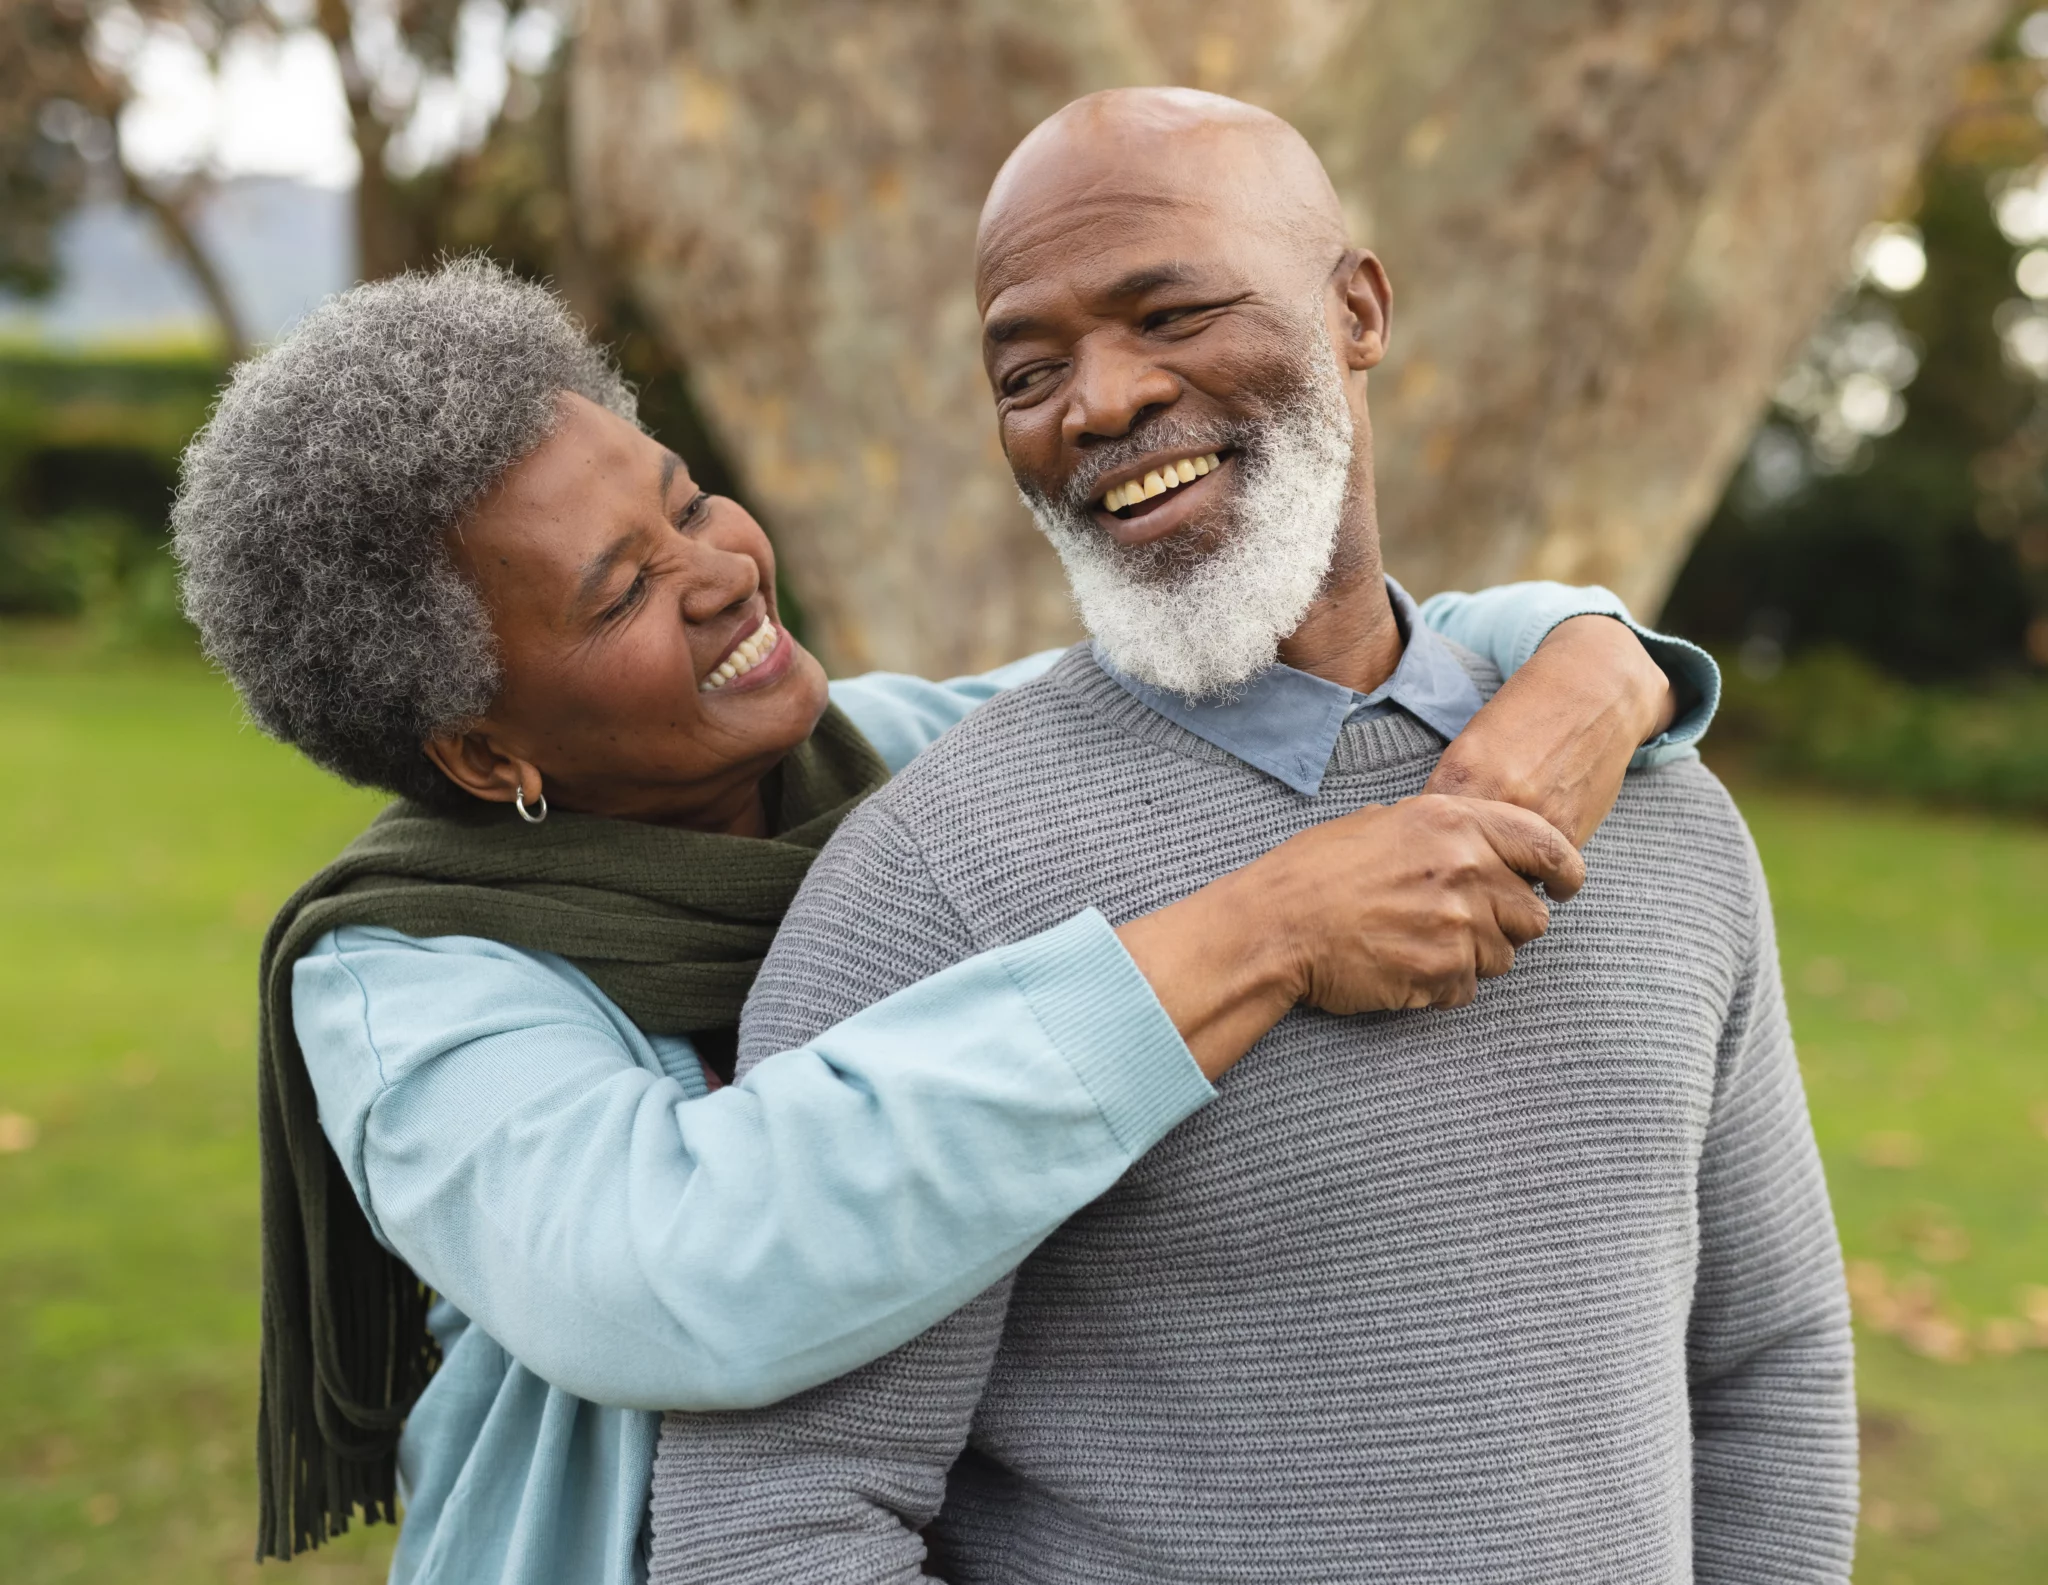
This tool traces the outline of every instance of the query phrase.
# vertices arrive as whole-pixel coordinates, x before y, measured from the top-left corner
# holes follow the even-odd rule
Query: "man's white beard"
[[[1086,496],[1096,494],[1092,481],[1055,502],[1026,489],[1023,499],[1063,562],[1079,615],[1112,666],[1130,678],[1194,699],[1228,697],[1276,660],[1279,644],[1299,627],[1329,572],[1346,499],[1353,457],[1354,425],[1339,373],[1326,347],[1302,347],[1299,396],[1264,421],[1241,430],[1222,443],[1237,447],[1234,487],[1214,551],[1195,559],[1170,540],[1142,547],[1121,547],[1093,522]],[[1141,455],[1167,449],[1220,449],[1213,436],[1192,434],[1167,418],[1132,436]],[[1089,470],[1095,479],[1121,463],[1114,457]]]

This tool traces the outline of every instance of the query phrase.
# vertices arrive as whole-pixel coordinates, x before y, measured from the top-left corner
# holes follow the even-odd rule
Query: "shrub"
[[[1848,651],[1830,650],[1803,656],[1766,678],[1726,662],[1724,704],[1708,743],[1717,756],[1764,774],[1860,790],[2048,815],[2048,682],[2015,678],[1971,689],[1916,687],[1891,679]]]

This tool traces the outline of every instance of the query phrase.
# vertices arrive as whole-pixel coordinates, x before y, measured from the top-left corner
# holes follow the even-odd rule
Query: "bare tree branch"
[[[178,196],[162,195],[138,177],[123,163],[121,167],[124,196],[151,216],[205,298],[217,324],[228,360],[240,361],[249,350],[247,334],[224,278],[196,233],[192,216],[198,200],[212,186],[208,183],[189,184]]]

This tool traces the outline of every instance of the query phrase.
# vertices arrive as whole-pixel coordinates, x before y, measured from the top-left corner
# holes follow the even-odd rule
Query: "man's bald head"
[[[1074,101],[1043,121],[1017,146],[996,177],[981,213],[977,242],[977,292],[983,305],[1022,269],[1038,240],[1059,231],[1103,225],[1145,209],[1183,207],[1240,236],[1260,237],[1285,250],[1319,282],[1348,248],[1343,209],[1317,155],[1295,128],[1270,112],[1223,96],[1186,88],[1126,88],[1101,91]]]
[[[1391,296],[1378,259],[1349,245],[1340,205],[1318,159],[1295,130],[1266,111],[1218,96],[1173,88],[1100,92],[1071,104],[1033,130],[1005,164],[982,211],[976,276],[983,348],[1005,454],[1027,503],[1061,555],[1084,619],[1113,664],[1129,676],[1193,696],[1229,691],[1294,641],[1325,591],[1365,588],[1379,597],[1365,377],[1384,354]]]

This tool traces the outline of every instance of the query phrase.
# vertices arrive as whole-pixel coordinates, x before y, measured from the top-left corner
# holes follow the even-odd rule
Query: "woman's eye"
[[[683,507],[673,513],[671,519],[672,527],[679,532],[687,531],[702,519],[712,498],[707,492],[699,490]]]
[[[648,579],[647,573],[643,570],[636,577],[619,599],[606,613],[606,620],[615,620],[627,614],[639,604],[644,595]]]

